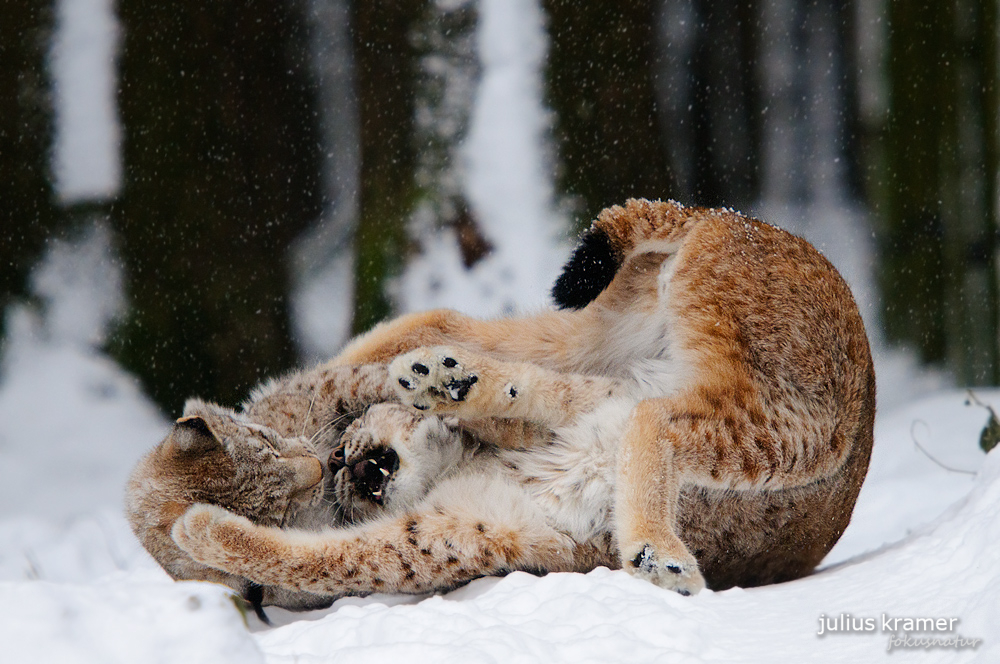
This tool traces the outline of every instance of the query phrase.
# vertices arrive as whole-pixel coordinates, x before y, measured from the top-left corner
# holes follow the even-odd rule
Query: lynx
[[[615,566],[679,593],[779,582],[809,574],[846,528],[870,458],[875,404],[874,374],[864,327],[848,288],[832,266],[806,241],[732,211],[682,207],[678,203],[633,200],[600,213],[552,291],[562,310],[483,322],[447,310],[412,315],[381,325],[352,343],[330,364],[260,394],[239,414],[193,401],[164,443],[138,468],[129,489],[130,518],[147,547],[177,578],[215,578],[276,604],[375,591],[424,592],[449,588],[475,577],[511,571],[584,571],[599,565]],[[238,458],[250,431],[270,464]],[[340,411],[361,416],[339,431]],[[225,463],[205,461],[204,449],[213,449]],[[247,489],[245,477],[268,477]],[[241,476],[240,462],[257,466]]]

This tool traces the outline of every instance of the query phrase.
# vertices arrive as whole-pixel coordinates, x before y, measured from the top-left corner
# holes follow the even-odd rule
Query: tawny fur
[[[447,310],[413,315],[382,325],[354,342],[324,370],[397,360],[391,371],[399,394],[408,403],[459,417],[496,447],[489,454],[473,445],[458,445],[465,460],[444,473],[423,500],[346,530],[315,534],[286,532],[215,507],[197,506],[187,510],[170,531],[181,549],[208,566],[265,584],[323,594],[441,589],[480,575],[513,569],[568,570],[615,564],[663,586],[690,594],[704,586],[758,585],[800,577],[814,568],[846,528],[869,461],[874,413],[874,376],[865,331],[850,292],[833,267],[806,242],[762,223],[725,210],[688,209],[671,202],[630,201],[600,214],[594,231],[606,234],[621,265],[612,282],[592,303],[578,311],[547,312],[527,318],[480,321]],[[397,382],[421,377],[408,368],[450,357],[463,363],[460,383],[442,364],[439,383],[408,390]],[[449,384],[469,388],[459,401],[449,397]],[[178,513],[161,515],[164,526]]]

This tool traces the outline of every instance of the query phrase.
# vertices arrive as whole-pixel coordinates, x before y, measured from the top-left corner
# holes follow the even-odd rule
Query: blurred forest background
[[[468,174],[470,130],[487,75],[503,77],[502,67],[486,61],[479,21],[499,0],[310,0],[116,1],[114,96],[120,127],[120,172],[114,185],[73,192],[61,187],[54,151],[58,110],[52,90],[52,37],[76,0],[7,0],[0,26],[0,306],[30,299],[29,274],[52,238],[71,236],[94,222],[108,226],[120,265],[126,303],[105,342],[107,351],[141,380],[146,390],[170,414],[191,394],[236,404],[259,379],[334,350],[343,339],[423,300],[407,298],[398,280],[439,243],[450,242],[469,274],[503,245],[505,228],[488,224]],[[637,196],[757,211],[772,205],[858,207],[868,211],[885,338],[914,349],[923,361],[943,365],[964,385],[997,384],[1000,379],[998,320],[998,75],[1000,0],[512,0],[507,8],[540,17],[540,140],[562,241],[567,242],[604,207]],[[296,307],[346,306],[344,329],[320,339],[297,320]]]

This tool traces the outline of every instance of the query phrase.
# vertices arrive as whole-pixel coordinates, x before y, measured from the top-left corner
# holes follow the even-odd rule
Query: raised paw
[[[694,595],[705,588],[705,582],[694,558],[689,555],[677,556],[660,555],[651,544],[642,544],[634,547],[627,553],[623,551],[623,560],[625,569],[632,574],[645,579],[663,588],[675,591],[684,596]]]
[[[397,357],[389,366],[390,381],[401,400],[419,410],[447,411],[470,398],[479,380],[478,373],[466,364],[460,354],[447,347],[418,349]]]

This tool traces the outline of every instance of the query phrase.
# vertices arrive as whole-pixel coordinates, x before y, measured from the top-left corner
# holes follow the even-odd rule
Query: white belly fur
[[[503,461],[514,465],[513,478],[530,494],[550,525],[582,542],[610,530],[616,470],[616,458],[619,440],[635,403],[634,399],[622,398],[608,401],[570,425],[555,430],[553,441],[527,450],[515,450],[502,452]]]

